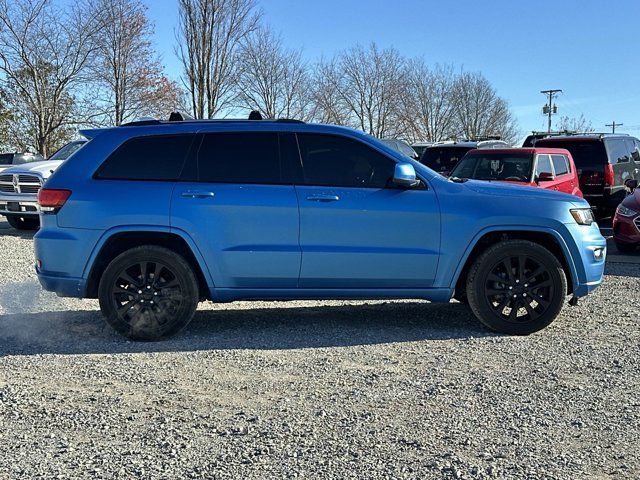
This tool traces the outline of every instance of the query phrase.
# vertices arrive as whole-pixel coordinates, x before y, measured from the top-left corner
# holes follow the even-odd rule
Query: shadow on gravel
[[[373,305],[358,305],[199,311],[188,327],[179,335],[166,341],[150,343],[131,342],[113,332],[97,311],[73,311],[0,315],[0,356],[15,355],[192,351],[216,349],[285,349],[335,347],[488,336],[494,335],[482,327],[467,308],[460,304],[431,304],[417,302],[413,303],[389,303]]]
[[[21,230],[17,230],[13,228],[5,221],[0,221],[0,237],[14,237],[26,239],[32,239],[36,232],[36,231]]]
[[[609,260],[605,267],[605,275],[621,276],[624,277],[640,278],[640,262],[636,263],[631,263],[609,262]],[[637,256],[637,260],[640,260],[640,254],[634,254]]]

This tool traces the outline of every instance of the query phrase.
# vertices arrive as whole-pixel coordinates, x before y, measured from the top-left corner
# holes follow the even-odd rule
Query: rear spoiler
[[[89,140],[91,140],[96,137],[103,132],[109,129],[107,128],[95,128],[93,129],[85,129],[79,130],[80,135],[81,135],[88,139]]]

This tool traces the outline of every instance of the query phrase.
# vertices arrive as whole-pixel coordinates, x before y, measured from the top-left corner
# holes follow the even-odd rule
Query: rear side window
[[[466,153],[472,149],[471,147],[428,147],[420,160],[421,163],[438,172],[450,172],[458,162]]]
[[[385,188],[392,179],[396,162],[358,141],[339,136],[315,134],[298,134],[305,185],[368,188]]]
[[[568,160],[566,156],[562,155],[551,155],[553,166],[555,171],[555,175],[561,175],[569,173]]]
[[[179,177],[194,135],[152,135],[132,138],[120,146],[106,159],[96,172],[95,177],[102,179],[164,181],[176,181]]]
[[[629,161],[631,156],[630,150],[625,143],[624,139],[620,138],[615,138],[607,141],[607,148],[609,153],[609,157],[612,164],[619,163],[625,163]]]
[[[250,133],[217,133],[205,134],[198,153],[198,180],[203,182],[226,183],[264,184],[282,184],[283,178],[279,152],[278,133]]]
[[[607,154],[602,141],[598,140],[574,140],[552,139],[542,139],[535,143],[537,147],[561,148],[566,149],[570,152],[576,166],[577,170],[598,171],[604,171],[604,165],[608,164]]]

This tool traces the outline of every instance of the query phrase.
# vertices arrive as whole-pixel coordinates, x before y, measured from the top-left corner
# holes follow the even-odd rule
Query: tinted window
[[[277,133],[214,133],[204,135],[198,154],[198,181],[219,183],[274,184],[282,183],[282,176]]]
[[[551,155],[552,160],[554,169],[556,175],[561,175],[569,173],[568,161],[567,157],[563,155]]]
[[[11,165],[14,155],[12,154],[0,154],[0,165]]]
[[[438,172],[450,172],[457,163],[468,151],[472,149],[471,147],[428,147],[420,160],[421,163]]]
[[[466,155],[457,165],[451,173],[451,175],[459,178],[468,178],[482,180],[500,180],[521,181],[526,182],[530,181],[532,164],[532,154],[518,154],[494,153],[488,152],[486,153],[478,153],[471,155]]]
[[[636,139],[634,139],[634,149],[632,152],[632,157],[635,162],[640,162],[640,141]]]
[[[620,138],[609,139],[606,143],[609,154],[609,158],[612,164],[619,163],[624,163],[630,161],[630,150],[625,143],[624,139]]]
[[[536,147],[544,147],[561,148],[569,150],[572,156],[577,169],[580,170],[592,170],[603,171],[604,166],[607,162],[607,156],[602,142],[598,140],[591,141],[587,140],[555,139],[543,139],[536,142]]]
[[[625,147],[625,151],[629,153],[628,154],[630,160],[632,159],[636,161],[638,161],[638,153],[636,149],[635,142],[633,138],[625,138],[624,141]]]
[[[185,158],[194,135],[154,135],[134,138],[127,141],[115,150],[99,168],[95,176],[104,179],[141,180],[157,180],[162,181],[175,180],[179,178]]]
[[[538,155],[537,165],[536,166],[535,175],[538,176],[543,172],[552,173],[553,175],[553,170],[550,159],[549,155],[544,155],[540,154],[542,155]]]
[[[389,184],[393,176],[395,162],[378,152],[358,141],[339,136],[306,134],[298,134],[305,184],[347,187],[378,188],[383,188]]]

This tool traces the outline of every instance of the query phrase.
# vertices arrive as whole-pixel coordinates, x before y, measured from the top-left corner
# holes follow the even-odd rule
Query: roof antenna
[[[255,110],[252,110],[249,115],[248,119],[251,120],[262,120],[263,118],[259,111]]]

